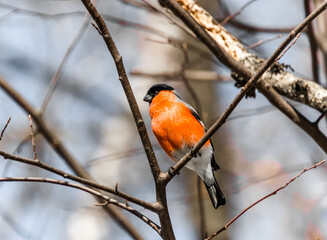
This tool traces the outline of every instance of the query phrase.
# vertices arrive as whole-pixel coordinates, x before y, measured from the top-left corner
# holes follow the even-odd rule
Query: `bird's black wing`
[[[207,131],[207,130],[205,126],[200,117],[194,108],[183,100],[183,99],[178,93],[174,91],[174,92],[178,99],[182,102],[188,107],[191,112],[191,113],[203,127],[205,131],[206,133]],[[212,154],[211,159],[211,165],[213,170],[216,170],[220,169],[220,168],[215,159],[214,154]],[[214,152],[214,147],[212,143],[212,142],[211,138],[210,141],[213,150]]]

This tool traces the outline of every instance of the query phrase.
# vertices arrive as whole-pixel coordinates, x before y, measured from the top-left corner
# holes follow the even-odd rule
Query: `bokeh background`
[[[113,187],[118,181],[120,190],[152,203],[155,199],[153,179],[128,105],[117,75],[113,61],[100,35],[91,25],[91,21],[80,1],[0,0],[0,75],[37,109],[41,108],[52,78],[59,73],[58,83],[44,111],[45,119],[69,150],[98,182]],[[173,164],[159,146],[151,131],[148,104],[142,101],[147,89],[155,83],[166,82],[174,87],[192,105],[200,110],[206,125],[210,127],[239,91],[229,75],[229,70],[212,58],[204,46],[192,38],[173,22],[161,14],[132,4],[139,1],[97,1],[97,7],[103,15],[122,56],[136,97],[143,114],[161,169],[166,170]],[[212,208],[206,192],[202,191],[204,201],[207,230],[209,234],[219,229],[246,207],[265,195],[283,185],[304,168],[322,160],[325,156],[313,140],[270,104],[264,97],[257,93],[256,98],[243,99],[226,124],[214,135],[215,155],[221,168],[216,174],[227,200],[227,205],[216,210]],[[19,239],[63,239],[74,240],[131,239],[128,235],[119,227],[98,207],[94,206],[95,200],[87,194],[60,186],[32,183],[0,183],[0,239],[12,240]],[[327,226],[326,168],[322,167],[304,175],[282,191],[251,209],[217,239],[320,239],[327,239]],[[225,26],[248,47],[262,40],[275,39],[251,49],[261,57],[268,58],[285,37],[290,29],[300,23],[305,16],[303,0],[258,0],[252,2]],[[199,239],[200,225],[196,175],[185,168],[168,186],[168,200],[171,217],[177,239]],[[0,90],[0,129],[4,126],[8,118],[12,119],[0,144],[1,150],[23,156],[33,158],[31,141],[24,141],[30,132],[28,116],[4,91]],[[312,80],[310,49],[307,35],[303,33],[296,43],[280,61],[291,66],[297,75]],[[32,176],[60,178],[41,169],[0,158],[0,176]],[[239,0],[219,1],[197,1],[220,21],[241,9],[247,1]],[[60,169],[72,172],[41,135],[36,135],[37,154],[39,159]],[[146,239],[160,239],[156,233],[141,221],[128,213],[123,213]],[[186,69],[188,80],[200,100],[200,106],[194,100],[179,75],[182,69]],[[292,103],[313,122],[319,116],[318,112],[298,103]],[[179,44],[168,43],[169,37],[190,43],[187,49],[188,62]],[[319,74],[321,83],[326,84],[324,61],[320,55]],[[158,223],[156,216],[141,208],[132,204],[137,209]],[[252,31],[236,23],[243,23],[263,31]],[[324,118],[319,126],[326,134],[326,122]],[[163,11],[155,0],[148,1]],[[218,75],[213,79],[208,77],[212,75]],[[189,46],[196,46],[196,51]]]

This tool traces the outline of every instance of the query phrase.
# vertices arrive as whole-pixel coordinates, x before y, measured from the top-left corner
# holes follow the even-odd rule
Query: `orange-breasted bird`
[[[151,123],[152,129],[159,143],[164,150],[174,161],[178,161],[199,141],[206,131],[206,129],[197,112],[188,104],[181,97],[171,86],[164,84],[156,84],[149,89],[143,100],[149,103],[149,112],[151,119]],[[207,189],[214,208],[218,208],[220,205],[224,205],[226,202],[225,198],[215,178],[214,173],[219,167],[215,160],[213,152],[214,150],[211,140],[208,140],[196,155],[187,163],[186,167],[196,172],[204,182]]]

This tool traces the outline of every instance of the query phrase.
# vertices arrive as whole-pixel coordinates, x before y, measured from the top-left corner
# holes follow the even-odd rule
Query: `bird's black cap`
[[[147,93],[143,99],[143,101],[151,103],[153,98],[161,91],[165,90],[168,91],[173,91],[174,89],[174,88],[166,84],[155,84],[149,89]]]

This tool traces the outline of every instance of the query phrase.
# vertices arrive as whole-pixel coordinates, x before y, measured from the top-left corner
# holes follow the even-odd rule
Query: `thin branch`
[[[315,40],[313,23],[312,22],[308,25],[307,30],[307,34],[309,41],[310,45],[311,57],[311,63],[313,76],[313,80],[317,83],[319,83],[319,72],[318,61],[317,48],[317,44]],[[310,0],[304,0],[304,3],[305,13],[307,17],[310,13],[311,12],[310,7]]]
[[[304,173],[325,163],[326,160],[322,160],[321,162],[317,163],[312,166],[308,168],[304,168],[303,170],[290,180],[286,183],[286,184],[260,199],[243,210],[240,214],[235,217],[230,221],[222,228],[213,234],[209,237],[204,240],[209,240],[216,236],[222,232],[228,229],[228,227],[232,224],[246,212],[253,207],[264,200],[272,196],[277,194],[280,190],[284,189],[291,183],[301,176]]]
[[[73,183],[65,181],[47,178],[31,177],[1,177],[0,182],[32,182],[47,183],[59,185],[77,189],[88,193],[96,197],[101,199],[107,204],[111,204],[123,209],[129,212],[134,215],[140,219],[152,228],[160,235],[161,233],[161,229],[158,225],[148,218],[133,208],[122,203],[121,203],[114,199],[110,197],[106,196],[95,190],[91,188],[83,186],[83,185]]]
[[[11,117],[9,117],[4,127],[1,132],[0,137],[0,142],[2,139],[6,129],[8,127],[10,120],[11,122]]]
[[[116,191],[116,189],[111,188],[86,179],[68,173],[58,169],[41,161],[35,161],[32,159],[20,157],[15,155],[4,152],[0,150],[0,154],[4,159],[8,159],[19,162],[35,166],[43,169],[48,171],[65,178],[84,184],[90,187],[110,193],[134,203],[151,211],[156,212],[157,210],[153,205],[147,202],[133,197],[125,193],[120,191]]]
[[[241,7],[240,10],[239,10],[235,13],[225,18],[221,23],[221,25],[223,25],[227,24],[230,20],[235,18],[238,15],[242,13],[242,11],[254,2],[257,0],[252,0],[248,2]]]
[[[186,27],[181,23],[172,16],[164,11],[163,11],[159,8],[158,8],[152,4],[148,1],[146,0],[142,0],[145,4],[149,6],[150,9],[164,16],[170,20],[170,21],[181,29],[190,36],[194,38],[195,36],[193,32],[189,29]]]
[[[268,42],[284,37],[282,36],[284,35],[280,34],[275,36],[274,36],[270,38],[263,40],[259,40],[258,42],[247,47],[246,50],[252,49],[262,45]]]
[[[34,137],[33,124],[32,119],[30,114],[29,116],[29,120],[31,132],[30,134],[31,138],[32,145],[34,157],[35,162],[36,161],[38,161],[36,151],[35,141]]]
[[[52,78],[47,91],[43,100],[40,111],[43,114],[45,110],[56,87],[58,84],[60,77],[62,71],[65,65],[72,53],[75,48],[89,25],[90,18],[89,14],[85,14],[85,17],[83,22],[79,30],[71,43],[68,48],[56,72]]]
[[[295,43],[298,39],[300,37],[301,33],[298,33],[296,37],[295,37],[291,43],[278,57],[275,61],[276,61],[280,60],[283,56]]]
[[[191,81],[207,81],[212,82],[210,81],[221,82],[232,82],[233,79],[229,76],[218,75],[216,72],[203,70],[186,70],[185,72],[185,76]],[[167,81],[180,81],[179,76],[179,71],[168,72],[158,73],[149,73],[136,70],[134,70],[129,73],[133,76],[140,76],[149,78],[153,78],[153,80],[160,81],[164,80]]]

